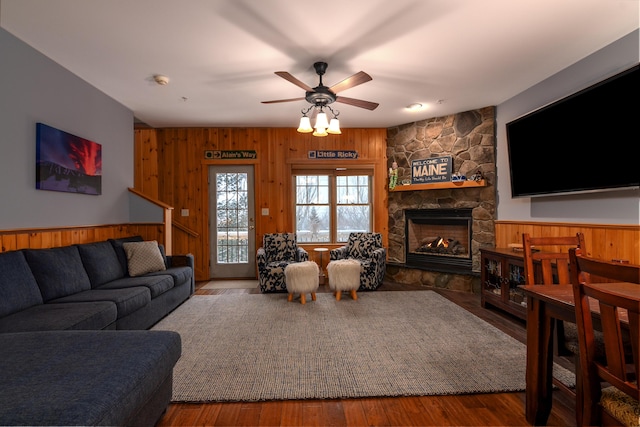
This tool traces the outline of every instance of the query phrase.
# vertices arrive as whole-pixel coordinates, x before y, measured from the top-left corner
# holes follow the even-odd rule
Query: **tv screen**
[[[506,124],[506,128],[512,197],[528,197],[568,193],[598,191],[627,188],[636,188],[640,186],[640,159],[636,153],[638,145],[638,124],[640,120],[640,104],[637,97],[637,88],[640,81],[640,66],[636,66],[574,94],[534,111]]]

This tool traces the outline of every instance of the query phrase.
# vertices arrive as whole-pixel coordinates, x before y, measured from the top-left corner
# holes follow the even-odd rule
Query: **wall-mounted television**
[[[640,159],[636,153],[639,145],[640,104],[637,94],[637,88],[640,81],[640,66],[635,66],[587,88],[527,114],[506,124],[506,129],[512,197],[530,197],[571,193],[601,191],[620,189],[631,189],[640,187]]]

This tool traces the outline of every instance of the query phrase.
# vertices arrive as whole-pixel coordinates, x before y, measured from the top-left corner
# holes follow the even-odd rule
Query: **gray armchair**
[[[282,292],[287,292],[284,271],[287,265],[297,262],[308,261],[309,257],[307,252],[302,248],[298,247],[295,233],[273,233],[263,235],[263,245],[258,249],[257,254],[258,278],[259,286],[261,293]]]
[[[382,235],[379,233],[365,232],[350,233],[346,246],[330,250],[330,260],[350,259],[355,259],[360,262],[361,266],[360,279],[360,286],[358,290],[375,290],[382,284],[386,270],[386,249],[382,245]]]

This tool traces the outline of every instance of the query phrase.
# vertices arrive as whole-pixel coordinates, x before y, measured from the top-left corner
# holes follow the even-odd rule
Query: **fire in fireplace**
[[[471,272],[472,266],[471,246],[472,238],[472,209],[407,209],[405,213],[405,244],[406,256],[405,261],[407,266],[436,271],[459,273]]]

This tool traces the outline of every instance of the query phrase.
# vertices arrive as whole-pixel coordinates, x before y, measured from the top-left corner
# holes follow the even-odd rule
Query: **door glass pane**
[[[216,227],[217,233],[217,263],[248,263],[248,235],[249,229],[248,192],[248,177],[246,173],[217,173],[216,178],[216,189],[217,199],[216,203],[217,219]]]

